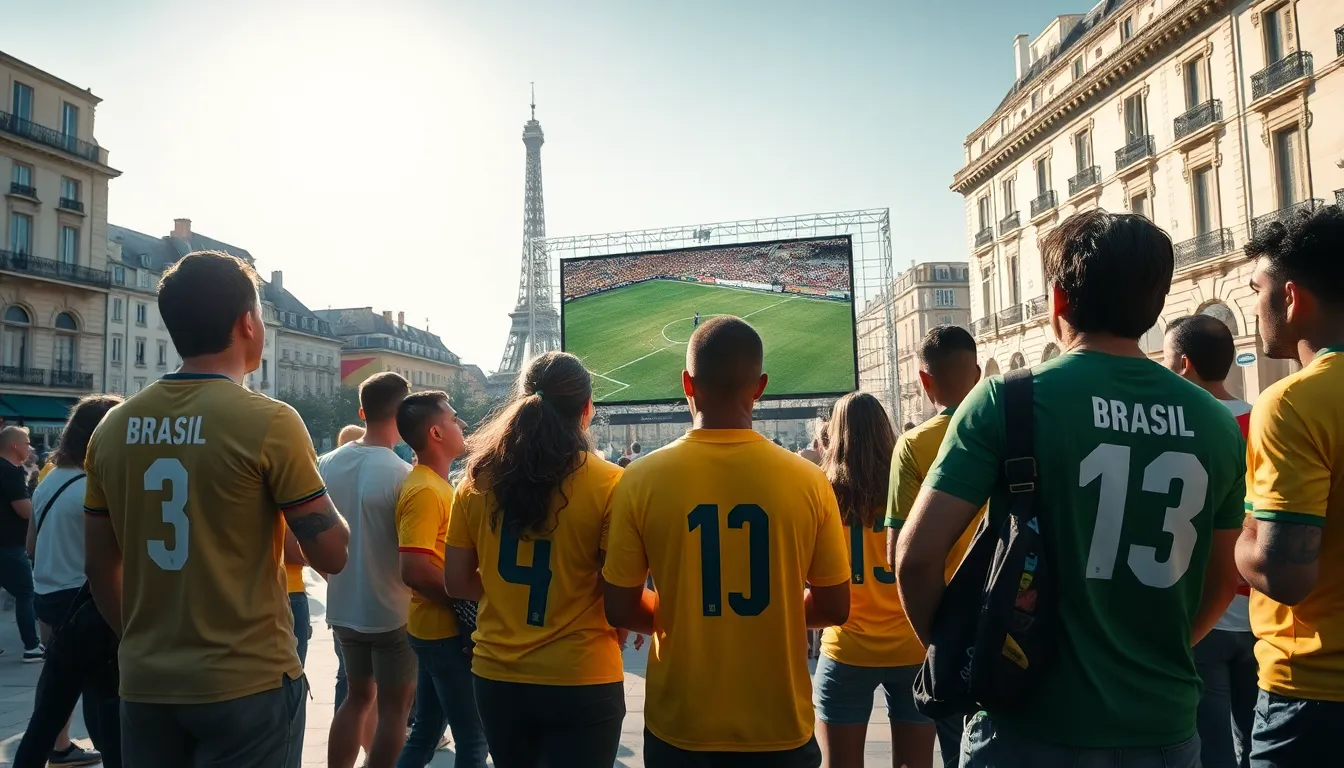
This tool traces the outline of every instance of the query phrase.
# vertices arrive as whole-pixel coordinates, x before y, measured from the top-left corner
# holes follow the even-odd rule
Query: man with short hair
[[[1041,243],[1052,328],[1066,353],[1032,369],[1036,508],[1052,562],[1049,574],[1058,590],[1058,654],[1016,706],[978,713],[967,723],[961,764],[967,768],[1107,764],[1193,768],[1201,757],[1195,718],[1201,687],[1190,648],[1210,631],[1236,591],[1233,547],[1242,518],[1244,447],[1238,430],[1225,409],[1197,387],[1148,359],[1137,341],[1156,322],[1170,286],[1175,261],[1169,237],[1144,217],[1091,211],[1067,219]],[[994,377],[977,385],[957,409],[938,456],[899,536],[895,561],[903,607],[917,636],[927,644],[934,615],[944,594],[946,558],[986,500],[992,520],[1000,520],[1012,499],[1000,476],[1008,455],[1002,379]]]
[[[924,392],[940,413],[917,426],[912,426],[899,436],[891,462],[888,498],[885,519],[888,565],[894,565],[898,535],[932,466],[956,410],[981,377],[975,341],[968,331],[958,326],[944,325],[931,328],[918,346],[919,379]],[[959,762],[963,718],[950,717],[933,722],[945,767],[952,768]],[[981,518],[977,513],[947,557],[944,575],[949,580],[963,558]],[[916,642],[908,644],[917,652],[906,658],[891,660],[892,664],[911,665],[923,663],[923,647]],[[903,723],[914,738],[920,723]]]
[[[409,627],[410,643],[419,661],[415,718],[396,768],[422,768],[430,761],[446,726],[452,730],[455,765],[465,768],[485,768],[487,749],[483,726],[477,713],[467,638],[462,637],[453,610],[454,601],[446,592],[443,573],[448,521],[454,491],[447,478],[452,464],[465,450],[462,422],[443,391],[423,391],[406,396],[397,410],[396,423],[401,438],[415,451],[417,461],[401,487],[396,509],[401,579],[411,591]]]
[[[1251,511],[1236,550],[1238,568],[1254,590],[1250,602],[1251,626],[1258,639],[1259,690],[1250,763],[1255,768],[1329,765],[1339,763],[1338,725],[1344,717],[1344,534],[1344,336],[1344,211],[1333,205],[1266,227],[1245,249],[1256,265],[1251,281],[1265,354],[1276,359],[1297,359],[1304,368],[1262,391],[1252,413],[1249,435],[1246,507]]]
[[[1249,757],[1253,716],[1257,694],[1256,677],[1255,640],[1249,621],[1249,586],[1239,578],[1237,594],[1214,628],[1194,649],[1196,667],[1204,687],[1198,711],[1198,725],[1203,768],[1233,768],[1246,765]],[[1245,438],[1252,406],[1228,393],[1225,383],[1234,362],[1235,346],[1231,332],[1223,322],[1211,316],[1202,314],[1178,318],[1169,323],[1164,342],[1164,365],[1208,392],[1228,409]]]
[[[290,406],[242,387],[241,380],[260,365],[266,336],[256,272],[244,261],[222,252],[194,252],[170,267],[160,280],[157,304],[183,365],[111,410],[96,430],[86,452],[86,574],[99,611],[121,638],[119,662],[124,763],[131,766],[234,765],[262,768],[295,768],[301,761],[307,685],[297,653],[281,560],[287,522],[306,560],[322,572],[337,573],[346,565],[348,529],[324,490],[310,438],[299,415]]]
[[[410,390],[409,382],[394,372],[381,372],[363,381],[359,388],[360,415],[366,424],[364,435],[319,458],[318,467],[332,499],[347,518],[351,533],[347,568],[329,578],[327,620],[335,633],[346,675],[346,695],[332,719],[328,744],[328,763],[333,768],[352,768],[362,746],[367,747],[369,768],[392,768],[406,741],[405,725],[415,692],[417,663],[406,634],[410,592],[400,579],[396,511],[401,485],[412,468],[391,450],[400,440],[396,425],[397,409]]]
[[[20,426],[7,426],[0,430],[0,588],[12,595],[15,601],[15,617],[24,649],[22,657],[23,662],[41,662],[44,658],[39,636],[34,605],[34,586],[31,561],[25,549],[27,529],[33,511],[28,488],[28,474],[23,464],[32,452],[28,429]]]
[[[736,317],[718,316],[705,321],[690,339],[682,384],[693,418],[693,429],[677,441],[630,465],[614,493],[604,578],[607,619],[614,626],[654,637],[649,663],[644,756],[646,766],[717,765],[817,768],[820,764],[805,644],[807,629],[843,624],[848,617],[850,572],[847,546],[833,490],[820,468],[778,446],[751,429],[753,408],[766,386],[761,338],[751,326]],[[658,592],[645,588],[650,572]]]

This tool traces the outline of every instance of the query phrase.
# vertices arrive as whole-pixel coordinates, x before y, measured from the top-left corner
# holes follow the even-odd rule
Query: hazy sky
[[[359,306],[406,312],[407,321],[437,331],[453,351],[491,371],[498,365],[516,295],[521,244],[524,150],[521,139],[530,81],[536,81],[539,119],[546,134],[543,163],[548,235],[560,236],[812,212],[889,207],[897,271],[914,261],[966,258],[961,197],[948,190],[966,135],[987,117],[1014,79],[1010,42],[1015,33],[1038,34],[1055,14],[1087,11],[1091,0],[817,0],[487,0],[323,0],[117,0],[40,3],[0,0],[0,49],[92,91],[104,100],[96,112],[96,136],[123,175],[110,184],[110,222],[156,235],[168,234],[174,217],[190,217],[196,231],[249,249],[263,274],[284,269],[286,286],[313,308]]]

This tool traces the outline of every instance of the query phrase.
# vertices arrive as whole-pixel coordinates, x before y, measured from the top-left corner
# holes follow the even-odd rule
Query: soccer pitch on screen
[[[857,387],[851,238],[842,236],[741,244],[560,260],[563,349],[581,358],[594,379],[594,401],[609,405],[672,402],[683,398],[679,373],[684,369],[687,343],[697,324],[719,315],[736,315],[751,324],[763,338],[769,382],[764,397],[777,399],[846,394]]]

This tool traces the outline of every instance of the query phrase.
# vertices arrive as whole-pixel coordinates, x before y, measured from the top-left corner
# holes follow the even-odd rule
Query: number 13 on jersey
[[[770,603],[769,520],[763,508],[753,504],[738,504],[727,514],[727,526],[733,529],[747,528],[748,534],[748,549],[749,593],[729,592],[728,605],[736,615],[747,617],[761,614]],[[703,616],[722,616],[722,550],[720,544],[720,519],[719,506],[712,504],[701,504],[688,514],[688,530],[692,533],[700,531]],[[735,553],[730,556],[741,557],[742,553]]]

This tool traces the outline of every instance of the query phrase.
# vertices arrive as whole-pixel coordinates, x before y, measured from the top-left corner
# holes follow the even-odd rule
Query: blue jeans
[[[1200,736],[1203,768],[1248,768],[1252,726],[1257,696],[1257,663],[1254,653],[1256,639],[1252,632],[1240,632],[1215,629],[1195,646],[1193,652],[1197,671],[1202,680],[1204,689],[1197,711],[1197,728]]]
[[[32,650],[38,647],[40,643],[36,623],[36,616],[34,604],[34,584],[32,574],[32,564],[24,547],[0,547],[0,588],[10,593],[15,599],[15,616],[24,650]]]
[[[288,594],[293,620],[293,625],[297,646],[297,651],[301,664],[306,664],[306,658],[309,642],[312,635],[311,618],[311,613],[307,595],[302,591]]]
[[[1178,744],[1156,747],[1110,748],[1079,748],[1041,742],[996,729],[989,715],[981,711],[967,723],[962,742],[961,768],[1199,768],[1200,743],[1198,734]]]
[[[834,725],[856,725],[869,723],[873,708],[874,691],[879,687],[883,688],[889,720],[902,723],[927,724],[932,722],[916,710],[912,688],[920,666],[862,667],[842,663],[823,654],[817,664],[813,682],[815,711],[821,722]]]
[[[1256,704],[1250,760],[1251,768],[1294,768],[1298,766],[1317,766],[1338,765],[1340,757],[1339,728],[1344,721],[1344,702],[1295,699],[1261,690]]]
[[[436,640],[423,640],[413,636],[408,639],[418,658],[417,690],[413,723],[404,748],[396,764],[397,768],[424,768],[432,759],[446,726],[451,728],[454,745],[454,765],[460,768],[486,768],[487,743],[476,705],[470,657],[464,653],[463,638],[455,637]]]

